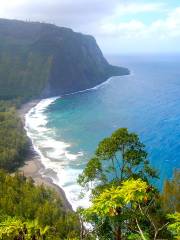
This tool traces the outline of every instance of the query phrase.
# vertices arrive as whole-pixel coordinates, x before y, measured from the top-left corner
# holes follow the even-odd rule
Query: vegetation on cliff
[[[19,98],[26,100],[40,95],[45,96],[53,96],[76,91],[92,87],[104,81],[108,78],[115,75],[123,75],[129,73],[128,69],[119,67],[112,66],[107,62],[93,37],[74,32],[70,29],[55,26],[55,25],[36,22],[25,22],[21,21],[0,19],[0,99],[10,99]]]
[[[16,111],[16,108],[17,102],[14,102],[0,101],[0,168],[5,169],[10,171],[13,170],[19,166],[23,161],[25,157],[27,151],[28,145],[28,140],[21,121]]]
[[[11,171],[9,172],[16,170],[24,162],[28,148],[28,140],[22,123],[17,113],[16,107],[20,106],[20,102],[17,100],[15,101],[0,101],[0,239],[4,240],[43,239],[50,239],[54,240],[61,239],[73,239],[79,235],[80,229],[79,219],[77,215],[65,208],[56,192],[43,186],[35,186],[32,178],[28,179],[21,174],[17,173],[13,176],[3,170]]]
[[[69,212],[65,210],[56,192],[42,186],[35,186],[32,179],[26,179],[24,176],[17,173],[14,177],[3,171],[0,171],[0,239],[13,239],[70,239],[79,235],[80,228],[78,218],[75,213]],[[25,232],[24,227],[26,230]]]

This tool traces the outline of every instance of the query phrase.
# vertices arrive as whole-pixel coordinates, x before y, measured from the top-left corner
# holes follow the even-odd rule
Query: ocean
[[[118,128],[125,127],[139,135],[141,140],[146,146],[148,157],[153,167],[157,169],[161,178],[154,183],[162,190],[164,180],[172,177],[173,170],[180,167],[180,55],[163,55],[117,56],[109,56],[108,59],[110,63],[121,66],[128,67],[131,73],[129,76],[112,77],[102,84],[91,89],[59,97],[51,98],[42,100],[36,107],[32,108],[26,116],[26,129],[30,138],[32,139],[35,150],[40,154],[41,160],[46,169],[41,174],[52,178],[53,182],[63,188],[69,201],[75,210],[79,206],[88,207],[88,193],[84,199],[79,199],[80,188],[76,181],[78,176],[82,171],[88,160],[92,157],[97,145],[99,141],[108,136]]]

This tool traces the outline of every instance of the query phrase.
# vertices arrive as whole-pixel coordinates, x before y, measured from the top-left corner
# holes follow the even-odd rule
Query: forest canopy
[[[56,192],[47,188],[43,186],[35,186],[32,179],[27,179],[22,175],[17,173],[14,177],[3,171],[0,171],[0,239],[4,240],[5,239],[10,240],[17,239],[14,237],[21,235],[21,234],[26,236],[25,240],[26,239],[45,239],[45,235],[47,239],[53,240],[60,239],[70,239],[74,237],[79,236],[79,222],[78,218],[75,213],[67,211],[63,206],[61,201]],[[42,235],[45,234],[44,238],[37,238],[36,234],[37,234],[39,230]],[[28,237],[23,230],[25,226],[30,234],[32,235]],[[30,238],[35,234],[36,238]],[[25,239],[23,238],[16,238],[19,239]]]
[[[25,157],[27,151],[28,145],[28,140],[22,123],[17,113],[16,108],[16,103],[3,101],[0,101],[0,168],[8,170],[12,170],[18,167],[23,161]]]

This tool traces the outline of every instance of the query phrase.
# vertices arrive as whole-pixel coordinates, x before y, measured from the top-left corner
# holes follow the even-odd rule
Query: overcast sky
[[[114,53],[121,54],[141,52],[180,52],[180,0],[98,0],[0,0],[0,18],[6,18],[48,22],[61,26],[69,27],[76,31],[91,34],[97,39],[97,41],[104,53]]]

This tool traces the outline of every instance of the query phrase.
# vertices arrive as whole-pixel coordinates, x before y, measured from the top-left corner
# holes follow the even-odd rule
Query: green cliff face
[[[49,24],[0,19],[0,98],[5,99],[10,99],[20,97],[27,99],[40,95],[44,97],[49,96],[59,95],[92,87],[104,81],[111,76],[122,75],[129,73],[128,69],[109,65],[103,56],[101,51],[96,43],[95,39],[91,36],[73,32],[71,29],[64,28]]]

